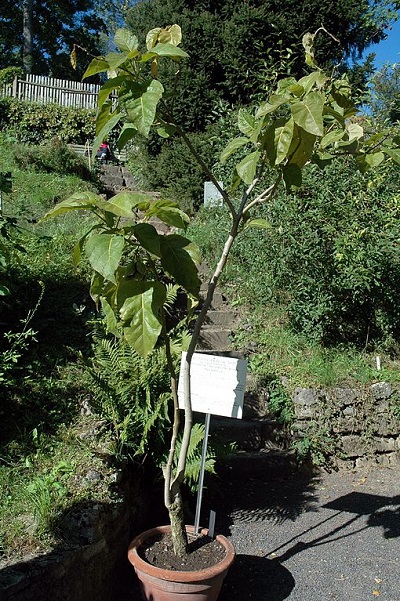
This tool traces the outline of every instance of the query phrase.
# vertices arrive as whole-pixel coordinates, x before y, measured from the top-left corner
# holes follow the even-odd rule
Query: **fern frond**
[[[164,308],[168,314],[169,313],[170,313],[177,299],[179,290],[179,286],[175,284],[167,284],[166,289],[166,299],[164,304]]]
[[[158,463],[157,454],[161,455],[160,451],[165,445],[165,437],[170,427],[168,408],[171,397],[170,388],[170,378],[167,368],[164,348],[156,349],[145,358],[140,357],[122,338],[95,338],[93,366],[87,371],[91,381],[94,399],[93,404],[95,408],[113,429],[117,447],[121,453],[127,453],[135,455],[147,453],[154,449],[154,459]]]

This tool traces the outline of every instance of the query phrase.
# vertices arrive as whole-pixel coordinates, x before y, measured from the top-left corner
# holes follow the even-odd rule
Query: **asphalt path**
[[[263,480],[252,478],[223,482],[222,491],[209,501],[217,513],[217,529],[231,539],[236,549],[237,557],[224,583],[219,601],[282,601],[286,599],[293,601],[366,601],[377,599],[384,601],[400,601],[400,465],[399,468],[367,468],[354,471],[343,470],[315,477],[298,475]]]

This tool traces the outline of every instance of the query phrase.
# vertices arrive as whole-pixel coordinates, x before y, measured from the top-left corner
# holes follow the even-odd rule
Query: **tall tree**
[[[392,65],[387,64],[374,75],[371,82],[371,110],[374,117],[382,121],[388,121],[391,123],[400,122],[400,63],[396,63]]]
[[[89,53],[98,54],[101,47],[100,33],[108,31],[103,18],[96,10],[96,0],[2,0],[0,7],[0,69],[12,65],[25,67],[25,71],[65,78],[79,78],[90,59],[82,52],[80,69],[74,73],[69,58],[73,45],[77,44],[86,48]]]
[[[127,14],[127,24],[140,38],[152,27],[177,23],[181,24],[185,45],[191,49],[189,61],[180,74],[181,90],[185,89],[185,94],[178,95],[176,109],[185,114],[185,121],[190,123],[192,129],[202,129],[209,117],[217,98],[222,98],[231,103],[244,104],[274,84],[273,78],[287,74],[287,67],[283,73],[283,66],[289,62],[294,76],[301,76],[304,72],[301,45],[302,33],[313,31],[323,25],[338,41],[329,36],[320,36],[317,41],[317,62],[326,68],[338,64],[344,64],[347,58],[358,58],[370,44],[383,38],[385,27],[395,15],[396,4],[388,0],[339,0],[333,4],[331,0],[307,0],[309,2],[268,0],[140,0]]]
[[[23,66],[27,73],[31,73],[33,65],[33,54],[32,56],[33,49],[33,0],[23,0]]]

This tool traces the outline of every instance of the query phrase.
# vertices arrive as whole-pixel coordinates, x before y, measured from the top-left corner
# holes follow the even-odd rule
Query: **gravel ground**
[[[219,601],[280,601],[287,599],[295,601],[366,601],[376,598],[386,601],[400,601],[400,488],[399,469],[384,469],[375,468],[350,472],[345,470],[315,478],[295,476],[266,481],[251,479],[224,484],[224,496],[214,500],[220,530],[231,538],[237,553],[237,561],[226,578]]]
[[[340,471],[315,477],[300,475],[265,480],[252,478],[222,483],[218,495],[205,492],[204,515],[208,513],[207,505],[217,512],[217,531],[229,537],[235,545],[237,557],[225,581],[218,601],[348,601],[366,601],[377,599],[384,601],[400,601],[400,469],[369,468],[355,471]],[[126,601],[142,601],[136,582],[131,582]]]

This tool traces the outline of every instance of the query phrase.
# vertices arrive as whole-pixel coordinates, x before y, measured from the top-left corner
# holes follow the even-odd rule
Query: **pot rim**
[[[157,534],[169,532],[171,529],[170,525],[152,528],[141,533],[132,540],[128,549],[128,558],[131,564],[138,570],[151,576],[165,580],[179,582],[194,582],[206,580],[214,577],[229,569],[235,558],[235,551],[231,542],[224,535],[216,535],[216,540],[226,549],[226,556],[220,561],[211,567],[195,571],[178,571],[165,569],[154,566],[141,558],[138,554],[137,549],[144,543],[146,539]],[[194,526],[185,526],[188,532],[194,532]],[[208,535],[208,529],[201,529],[200,533],[204,535]]]

